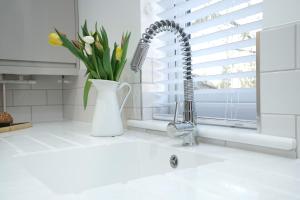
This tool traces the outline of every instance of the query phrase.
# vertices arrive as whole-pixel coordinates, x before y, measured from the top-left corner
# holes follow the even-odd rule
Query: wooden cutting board
[[[6,127],[1,127],[0,129],[0,133],[8,132],[13,131],[19,130],[32,127],[32,124],[29,122],[25,122],[21,123],[16,123]]]

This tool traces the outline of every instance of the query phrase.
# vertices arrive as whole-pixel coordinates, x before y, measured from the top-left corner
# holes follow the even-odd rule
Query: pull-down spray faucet
[[[157,34],[161,32],[167,31],[174,32],[174,34],[178,36],[181,48],[183,59],[184,95],[184,104],[183,121],[179,122],[174,117],[174,121],[168,124],[168,129],[169,135],[177,137],[182,137],[184,141],[182,145],[192,145],[196,143],[195,136],[195,128],[196,114],[194,110],[194,102],[193,100],[194,96],[193,85],[192,72],[191,47],[189,41],[190,35],[185,33],[183,29],[178,24],[173,21],[167,20],[161,20],[154,23],[150,25],[143,34],[139,42],[132,60],[131,65],[131,69],[136,72],[140,70],[145,60],[149,47],[151,40]],[[176,104],[175,116],[177,116],[177,106]]]

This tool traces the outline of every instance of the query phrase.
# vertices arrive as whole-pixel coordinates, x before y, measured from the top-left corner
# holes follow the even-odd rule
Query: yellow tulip
[[[60,38],[58,34],[56,33],[50,33],[48,36],[48,42],[50,45],[57,46],[62,46],[63,44],[63,43]]]
[[[116,60],[120,61],[122,56],[122,51],[123,51],[121,47],[117,47],[116,50],[116,54],[115,52],[116,58]]]

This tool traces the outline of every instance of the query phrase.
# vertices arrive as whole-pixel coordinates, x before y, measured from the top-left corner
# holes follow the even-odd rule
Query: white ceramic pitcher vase
[[[121,113],[125,103],[131,91],[131,86],[125,82],[121,83],[114,81],[91,79],[90,80],[95,87],[97,91],[96,107],[95,108],[92,126],[92,131],[91,136],[115,136],[122,135],[124,131],[123,130],[123,126],[121,117]],[[129,90],[120,106],[119,105],[117,97],[117,91],[121,90],[124,86],[127,86]]]

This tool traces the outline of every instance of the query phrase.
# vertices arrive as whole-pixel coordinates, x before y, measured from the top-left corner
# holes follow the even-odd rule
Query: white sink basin
[[[96,187],[120,182],[124,182],[142,177],[165,173],[180,169],[197,167],[197,166],[219,161],[221,160],[198,154],[182,151],[175,148],[164,147],[154,144],[138,142],[129,142],[102,146],[98,146],[74,149],[59,151],[55,152],[39,153],[23,156],[17,158],[21,163],[30,173],[54,192],[57,193],[78,193]],[[171,155],[176,155],[178,159],[178,166],[175,170],[171,167],[169,162]]]

